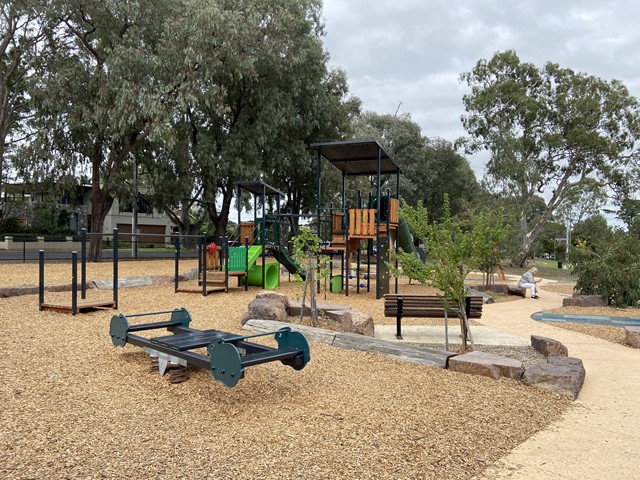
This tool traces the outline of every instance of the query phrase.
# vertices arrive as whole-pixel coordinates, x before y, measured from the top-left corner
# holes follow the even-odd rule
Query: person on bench
[[[541,278],[536,280],[534,276],[538,271],[537,267],[533,267],[522,275],[517,285],[521,288],[527,289],[527,288],[531,290],[531,298],[536,299],[540,298],[537,294],[537,283],[541,282]]]

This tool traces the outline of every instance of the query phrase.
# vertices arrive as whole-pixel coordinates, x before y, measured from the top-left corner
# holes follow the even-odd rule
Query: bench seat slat
[[[396,336],[401,339],[401,318],[440,318],[445,317],[445,311],[448,317],[458,316],[458,307],[451,305],[446,308],[442,297],[431,295],[423,295],[415,294],[411,295],[393,294],[385,294],[384,315],[387,317],[397,317],[397,331]],[[468,318],[472,318],[476,319],[481,318],[484,300],[482,296],[473,296],[468,298],[469,307]],[[402,300],[402,315],[398,316],[398,306],[400,297]]]

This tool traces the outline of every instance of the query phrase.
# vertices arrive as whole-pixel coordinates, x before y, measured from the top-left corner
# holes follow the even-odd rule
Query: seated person
[[[531,289],[531,298],[538,299],[539,297],[537,294],[537,285],[535,285],[541,281],[541,279],[535,280],[534,276],[538,271],[537,267],[533,267],[522,275],[518,283],[519,288]]]

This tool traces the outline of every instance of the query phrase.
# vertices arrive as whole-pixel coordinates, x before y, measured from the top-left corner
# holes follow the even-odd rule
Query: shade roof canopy
[[[277,196],[285,196],[285,194],[279,190],[261,181],[238,181],[233,184],[239,187],[256,195]]]
[[[380,155],[380,174],[398,174],[403,172],[392,157],[387,154],[377,141],[373,140],[364,140],[362,141],[348,141],[321,143],[311,144],[310,146],[315,149],[325,158],[340,170],[347,176],[368,175],[376,175],[378,172],[378,159]]]

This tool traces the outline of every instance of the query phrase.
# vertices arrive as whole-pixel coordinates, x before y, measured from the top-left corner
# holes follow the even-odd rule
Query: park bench
[[[459,312],[457,308],[453,306],[446,308],[442,297],[434,295],[404,294],[386,294],[384,297],[384,313],[385,317],[396,317],[396,337],[402,340],[401,329],[401,322],[402,318],[442,318],[450,316],[457,317]],[[467,296],[465,310],[468,318],[481,318],[483,303],[483,296]]]

